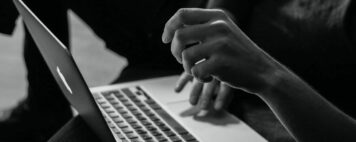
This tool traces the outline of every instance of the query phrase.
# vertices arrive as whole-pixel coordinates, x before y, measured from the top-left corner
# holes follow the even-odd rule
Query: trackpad
[[[226,112],[212,112],[202,111],[198,108],[190,105],[188,101],[181,101],[179,102],[172,102],[167,104],[168,109],[171,111],[170,113],[186,128],[201,141],[226,141],[249,140],[257,138],[257,141],[261,140],[257,134],[250,128],[244,123],[237,118]]]

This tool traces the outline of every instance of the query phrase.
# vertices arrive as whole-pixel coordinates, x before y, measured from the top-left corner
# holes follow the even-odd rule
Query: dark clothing
[[[246,30],[247,35],[262,48],[293,71],[300,76],[326,98],[346,113],[356,118],[356,113],[355,106],[353,102],[354,95],[353,81],[356,80],[356,58],[355,45],[352,44],[352,39],[344,32],[356,26],[355,24],[345,27],[342,16],[342,14],[338,15],[340,9],[345,9],[348,7],[340,8],[340,5],[346,0],[330,1],[328,6],[327,2],[318,2],[314,0],[315,5],[304,5],[300,2],[295,4],[283,1],[269,1],[262,1],[256,5],[252,14],[251,19]],[[302,9],[305,12],[294,12]],[[330,9],[321,9],[326,6]],[[354,9],[354,7],[349,7],[349,9]]]
[[[355,48],[356,40],[355,36],[356,32],[356,20],[355,16],[356,12],[355,1],[341,0],[338,1],[328,0],[321,1],[317,0],[306,0],[302,1],[294,0],[255,0],[251,1],[245,0],[232,0],[220,4],[232,13],[235,20],[242,30],[258,45],[305,80],[327,99],[343,111],[356,119],[356,113],[354,101],[354,80],[356,80],[356,57]],[[238,95],[237,102],[231,105],[231,110],[262,135],[270,141],[293,141],[290,137],[273,116],[271,111],[268,111],[267,106],[258,98],[251,95]],[[346,10],[346,14],[342,13]],[[305,16],[301,17],[302,13]]]
[[[326,98],[341,109],[356,119],[356,113],[355,106],[352,101],[354,91],[352,82],[356,79],[355,69],[356,61],[355,37],[356,33],[356,19],[354,16],[356,12],[355,2],[348,0],[331,1],[309,0],[234,0],[218,3],[232,13],[236,21],[241,28],[254,42],[305,80]]]

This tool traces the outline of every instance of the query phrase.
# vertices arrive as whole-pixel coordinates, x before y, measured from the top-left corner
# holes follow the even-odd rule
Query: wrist
[[[276,89],[274,88],[278,88],[283,81],[287,75],[285,75],[289,72],[285,69],[281,68],[274,68],[261,75],[263,79],[264,83],[263,87],[261,89],[257,94],[261,97],[265,97],[270,94],[273,94],[272,91]]]

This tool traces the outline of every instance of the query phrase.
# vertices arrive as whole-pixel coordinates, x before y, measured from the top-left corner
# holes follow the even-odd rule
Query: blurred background
[[[123,67],[127,64],[126,59],[106,49],[102,40],[95,36],[91,30],[76,15],[71,12],[69,12],[71,35],[71,43],[72,53],[86,81],[90,87],[108,84],[120,73]],[[0,111],[13,106],[20,100],[27,96],[26,91],[27,87],[26,72],[23,57],[23,38],[24,34],[23,29],[23,24],[20,19],[18,19],[16,29],[13,35],[11,36],[0,34]]]

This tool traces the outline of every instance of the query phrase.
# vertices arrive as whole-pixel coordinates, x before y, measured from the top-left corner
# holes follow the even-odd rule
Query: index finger
[[[169,19],[165,25],[163,34],[162,35],[162,40],[164,43],[168,43],[172,41],[174,34],[176,30],[185,26],[185,25],[189,25],[202,24],[207,22],[218,17],[225,17],[225,13],[221,10],[217,9],[211,9],[191,8],[181,8]]]
[[[176,84],[175,90],[176,92],[180,92],[185,86],[188,82],[192,80],[193,78],[192,76],[185,72],[183,72],[181,76],[179,78]]]

